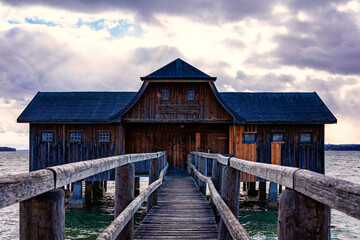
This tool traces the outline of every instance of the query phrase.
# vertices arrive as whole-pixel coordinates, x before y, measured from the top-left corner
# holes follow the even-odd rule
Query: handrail
[[[227,157],[218,154],[191,152],[190,154],[208,158],[209,159],[215,159],[220,163],[224,165],[230,166],[235,169],[251,174],[256,176],[282,185],[299,192],[309,197],[330,207],[338,210],[358,219],[360,219],[360,184],[358,184],[332,177],[306,170],[297,168],[254,162],[232,157]],[[223,159],[227,158],[227,162]]]
[[[7,177],[0,177],[0,209],[4,207],[8,206],[17,202],[23,201],[54,189],[61,187],[70,183],[78,181],[102,172],[116,168],[127,164],[160,157],[166,154],[165,152],[158,152],[156,153],[129,154],[103,158],[72,163],[51,167],[45,169],[32,172],[14,175]]]
[[[193,172],[197,175],[200,180],[205,182],[208,184],[212,200],[219,212],[227,228],[233,239],[251,239],[247,232],[246,231],[235,216],[234,215],[221,197],[219,193],[217,191],[211,179],[207,177],[206,177],[199,172],[194,165],[189,162],[188,163],[189,167],[193,169]]]
[[[160,173],[158,180],[157,180],[151,184],[124,209],[119,215],[103,232],[96,240],[111,240],[116,239],[123,229],[143,203],[154,191],[162,185],[165,175],[169,165],[167,161],[165,166]]]

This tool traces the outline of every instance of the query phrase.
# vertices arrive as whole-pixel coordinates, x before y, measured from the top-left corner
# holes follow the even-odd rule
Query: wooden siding
[[[229,144],[230,148],[229,151],[237,158],[256,162],[257,158],[256,149],[256,143],[243,143],[243,133],[248,132],[256,133],[256,126],[254,125],[233,125],[229,128],[230,134]],[[241,181],[244,182],[254,182],[256,181],[256,177],[247,173],[241,173]]]
[[[196,82],[182,83],[162,82],[164,83],[150,82],[143,94],[140,98],[128,112],[124,114],[122,120],[125,122],[181,122],[232,122],[233,118],[222,106],[218,101],[207,82],[203,83]],[[190,90],[195,90],[195,96],[194,100],[188,100],[187,92]],[[162,100],[162,90],[169,90],[169,100]]]
[[[119,154],[119,124],[53,124],[30,124],[30,163],[29,170],[33,171],[53,166],[98,158],[111,156]],[[92,177],[86,180],[108,180],[113,179],[114,175],[113,171],[111,172],[105,172],[96,176]],[[109,132],[111,140],[110,142],[98,142],[98,132]],[[82,133],[82,142],[70,142],[70,133],[77,132]],[[49,132],[53,133],[53,142],[42,142],[42,132]]]
[[[322,173],[324,173],[324,125],[294,125],[286,124],[284,125],[233,125],[229,127],[229,152],[235,155],[235,157],[246,160],[279,165],[296,167]],[[256,143],[243,143],[242,138],[244,132],[252,132],[257,134]],[[312,133],[312,141],[309,143],[300,143],[300,133]],[[284,138],[284,142],[272,142],[272,137],[273,133],[283,133]],[[242,172],[241,181],[249,182],[256,181],[256,177]],[[250,128],[246,126],[254,126]]]
[[[170,165],[173,169],[180,168],[182,169],[186,167],[187,154],[191,151],[214,152],[214,153],[218,152],[226,154],[228,153],[228,133],[229,125],[225,124],[171,124],[167,123],[159,124],[155,123],[147,124],[139,123],[133,124],[128,123],[124,124],[125,130],[125,153],[131,153],[154,152],[165,150],[167,153],[167,159]],[[142,167],[141,169],[146,169],[146,167]]]
[[[276,156],[276,158],[280,158],[280,164],[284,166],[289,166],[296,167],[322,173],[324,173],[324,127],[323,123],[318,125],[258,125],[257,156],[258,162],[268,163],[272,163],[272,159],[274,156],[271,149],[272,143],[272,133],[283,133],[284,137],[284,141],[280,146],[275,146],[280,149],[280,156]],[[309,143],[300,143],[300,133],[312,133],[312,141]]]

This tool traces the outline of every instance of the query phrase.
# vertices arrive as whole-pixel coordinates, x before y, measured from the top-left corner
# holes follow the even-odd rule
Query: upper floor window
[[[99,133],[98,136],[98,142],[110,142],[110,133]]]
[[[193,90],[188,90],[187,94],[188,93],[187,99],[188,97],[188,100],[194,100],[195,98],[195,91]]]
[[[42,134],[42,142],[53,142],[53,133],[45,132],[43,133]]]
[[[169,100],[169,91],[167,90],[162,90],[162,100]]]
[[[282,142],[284,141],[284,137],[283,133],[273,133],[272,136],[272,142]]]
[[[256,143],[256,133],[243,133],[243,143]]]
[[[70,133],[70,142],[81,142],[82,140],[82,133]]]
[[[310,133],[300,133],[300,143],[311,143],[312,141],[312,134]]]

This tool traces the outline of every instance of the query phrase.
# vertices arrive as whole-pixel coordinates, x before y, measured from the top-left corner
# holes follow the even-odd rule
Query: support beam
[[[247,193],[248,196],[257,196],[258,192],[257,194],[256,187],[256,182],[248,182]]]
[[[198,167],[199,172],[203,174],[205,176],[207,176],[207,158],[203,157],[199,157],[199,161],[198,163],[199,169]],[[198,184],[200,192],[204,195],[206,195],[206,182],[199,180],[199,182]]]
[[[219,193],[221,192],[221,188],[222,170],[222,164],[220,164],[215,158],[213,161],[212,169],[212,173],[211,178],[214,185],[216,189]],[[221,222],[220,221],[220,215],[214,203],[212,198],[210,198],[210,204],[214,212],[215,218],[217,223]]]
[[[223,166],[222,172],[221,189],[221,196],[231,211],[232,211],[236,218],[238,218],[239,207],[240,187],[240,171],[237,170],[229,166]],[[225,223],[221,219],[219,227],[219,239],[226,240],[231,240],[232,238],[226,227]]]
[[[259,185],[258,198],[259,201],[265,201],[266,199],[266,181],[259,181]]]
[[[271,182],[270,181],[269,190],[268,198],[268,202],[267,204],[269,208],[277,208],[278,198],[277,183]]]
[[[134,196],[137,197],[140,193],[140,177],[135,177],[135,181]]]
[[[20,202],[20,240],[47,239],[65,239],[65,195],[63,189],[56,189],[37,196],[24,201]]]
[[[115,180],[116,184],[115,189],[115,218],[129,205],[134,198],[134,188],[135,168],[134,164],[129,164],[116,168],[115,173]],[[133,224],[134,220],[132,218],[119,235],[116,240],[129,240],[133,239]]]
[[[297,239],[330,239],[330,209],[329,207],[293,190],[287,189],[281,195],[279,203],[278,228],[278,240]]]
[[[160,171],[160,164],[161,164],[159,159],[155,158],[150,160],[149,175],[149,185],[156,181],[159,177]],[[157,205],[158,194],[158,190],[156,190],[148,197],[147,204],[147,212],[149,212],[152,207],[152,206]]]

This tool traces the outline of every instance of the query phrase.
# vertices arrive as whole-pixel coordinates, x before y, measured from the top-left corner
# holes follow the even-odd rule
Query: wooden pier
[[[287,187],[281,195],[279,203],[278,239],[330,239],[330,208],[334,208],[360,220],[360,185],[303,169],[253,162],[219,154],[190,152],[188,162],[188,172],[166,174],[169,165],[166,160],[166,151],[156,153],[130,154],[117,156],[62,165],[24,174],[0,178],[0,209],[20,201],[20,239],[65,239],[65,216],[63,186],[112,169],[116,170],[115,219],[99,236],[97,240],[114,239],[118,240],[125,239],[251,239],[238,220],[240,181],[242,171]],[[135,169],[133,163],[150,160],[149,175],[149,186],[134,199],[134,185]],[[134,234],[133,230],[133,216],[147,198],[147,214]],[[210,179],[207,169],[208,161],[212,161],[212,171]],[[210,202],[204,197],[208,187],[210,194]],[[220,223],[216,222],[214,212],[220,216]]]
[[[218,236],[218,230],[213,211],[207,199],[198,191],[197,186],[191,176],[185,172],[172,172],[166,177],[166,181],[158,192],[158,205],[153,207],[147,214],[140,225],[137,229],[134,235],[134,239],[156,239],[160,240],[165,239],[202,239],[215,240]]]

